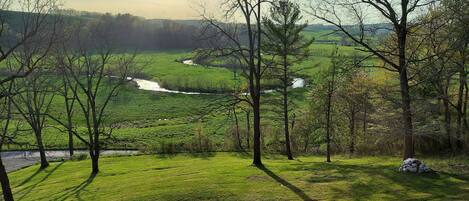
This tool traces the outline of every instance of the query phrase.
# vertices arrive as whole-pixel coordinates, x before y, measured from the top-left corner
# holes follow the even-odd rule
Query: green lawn
[[[11,173],[10,176],[14,194],[17,200],[309,200],[466,200],[469,196],[468,170],[452,172],[449,168],[452,164],[469,165],[469,160],[454,160],[430,159],[424,161],[439,172],[435,174],[421,175],[404,174],[396,172],[401,159],[390,157],[371,157],[351,159],[336,156],[330,164],[324,162],[324,157],[300,157],[293,161],[286,160],[281,156],[271,156],[264,160],[265,169],[259,169],[250,165],[251,157],[247,154],[225,153],[215,153],[202,155],[174,155],[166,156],[148,155],[128,157],[110,157],[100,159],[101,171],[96,177],[90,177],[90,160],[53,163],[49,168],[38,172],[38,165]]]

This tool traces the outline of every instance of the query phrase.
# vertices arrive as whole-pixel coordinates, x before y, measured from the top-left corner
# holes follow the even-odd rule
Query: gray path
[[[39,152],[35,151],[11,151],[7,152],[2,152],[1,154],[2,160],[8,173],[25,167],[27,167],[39,163],[40,159]],[[67,150],[63,150],[61,151],[47,151],[46,154],[48,160],[57,160],[64,159],[66,160],[70,158]],[[101,152],[101,156],[120,155],[134,155],[139,153],[138,151],[122,150],[107,150]],[[88,151],[75,151],[75,154],[88,154]]]

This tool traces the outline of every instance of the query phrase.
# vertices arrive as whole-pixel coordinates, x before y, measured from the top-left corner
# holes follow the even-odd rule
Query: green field
[[[325,163],[323,157],[299,157],[294,161],[286,161],[283,156],[269,156],[264,160],[265,168],[261,169],[251,166],[251,156],[247,154],[225,153],[208,153],[200,155],[148,155],[129,157],[110,157],[100,159],[101,171],[96,177],[90,177],[90,160],[79,161],[57,162],[44,170],[39,170],[37,165],[10,174],[14,195],[19,200],[261,200],[429,200],[466,200],[469,196],[469,173],[467,169],[454,169],[451,165],[460,164],[469,165],[469,161],[461,159],[457,160],[429,159],[424,161],[439,172],[423,175],[401,174],[397,170],[401,158],[383,157],[367,157],[350,159],[338,156],[333,158],[333,163]]]
[[[130,83],[121,90],[118,96],[113,98],[108,108],[106,121],[116,123],[117,127],[114,132],[114,141],[104,146],[109,149],[162,149],[161,146],[175,146],[177,150],[185,150],[193,141],[198,129],[202,128],[204,135],[208,137],[216,150],[223,150],[226,142],[226,134],[228,129],[233,126],[226,113],[207,116],[203,121],[198,121],[199,114],[204,112],[205,107],[222,97],[218,95],[190,95],[155,92],[138,90],[136,84]],[[158,81],[163,87],[174,90],[191,91],[221,92],[234,87],[240,80],[233,79],[233,72],[228,69],[219,67],[193,66],[182,64],[180,61],[193,55],[190,51],[175,51],[173,52],[150,52],[139,54],[137,58],[137,65],[142,68],[142,78]],[[308,81],[314,78],[319,70],[327,68],[330,64],[330,56],[335,45],[325,44],[313,44],[311,48],[312,57],[294,68],[303,70],[297,72],[298,77],[304,78]],[[46,149],[66,149],[68,144],[66,132],[57,129],[58,125],[50,119],[44,133],[44,142]],[[18,137],[18,142],[23,146],[9,145],[3,147],[8,150],[27,149],[36,149],[32,143],[34,139],[33,135],[25,133]],[[295,110],[301,111],[306,105],[308,89],[293,89],[291,96],[292,100],[297,103]],[[56,96],[51,110],[58,116],[64,112],[62,97]],[[349,55],[355,51],[353,47],[342,47],[338,47],[342,54]],[[75,115],[78,129],[84,129],[84,119],[79,115]],[[271,118],[274,113],[270,113],[268,107],[264,118]],[[86,148],[79,141],[75,140],[76,148]],[[264,100],[275,98],[277,94],[265,95]],[[244,117],[240,121],[244,125]]]

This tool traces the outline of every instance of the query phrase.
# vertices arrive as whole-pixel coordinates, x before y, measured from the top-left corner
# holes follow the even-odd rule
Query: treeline
[[[204,47],[197,39],[200,32],[200,25],[197,25],[197,21],[150,20],[128,14],[121,14],[113,15],[108,13],[104,14],[87,12],[81,12],[73,10],[55,10],[48,14],[50,23],[55,16],[60,16],[62,21],[62,30],[71,29],[78,26],[83,30],[91,30],[99,28],[105,28],[113,33],[112,36],[114,46],[124,50],[164,50],[187,49],[194,49]],[[20,32],[24,25],[21,17],[25,15],[20,12],[8,11],[2,10],[0,14],[8,25],[11,32]]]

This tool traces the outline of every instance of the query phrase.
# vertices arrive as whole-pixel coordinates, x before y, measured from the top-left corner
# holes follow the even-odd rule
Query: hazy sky
[[[119,13],[129,13],[138,16],[140,16],[151,19],[155,18],[160,19],[198,19],[200,15],[200,5],[202,4],[206,5],[209,10],[216,10],[216,5],[219,0],[63,0],[64,6],[66,8],[70,8],[82,11],[105,12],[109,12],[114,14]]]

